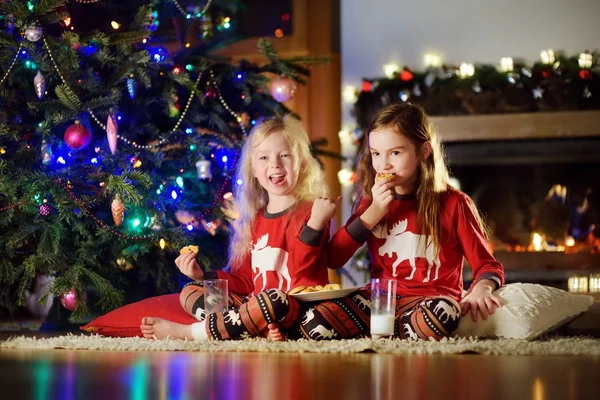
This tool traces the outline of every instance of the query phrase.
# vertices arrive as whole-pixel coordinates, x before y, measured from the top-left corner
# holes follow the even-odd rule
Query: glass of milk
[[[376,340],[380,338],[393,338],[394,334],[394,326],[396,302],[397,281],[394,279],[384,279],[371,279],[371,309],[370,328],[372,339]]]

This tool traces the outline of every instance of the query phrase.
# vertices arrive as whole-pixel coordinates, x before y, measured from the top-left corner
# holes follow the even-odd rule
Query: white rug
[[[137,338],[111,338],[94,335],[68,335],[48,338],[14,337],[0,343],[0,348],[58,349],[120,351],[189,351],[212,352],[283,352],[306,353],[350,353],[371,352],[395,354],[450,354],[473,353],[488,355],[580,355],[600,356],[600,339],[581,337],[555,337],[532,341],[508,339],[490,340],[482,340],[467,338],[446,339],[439,341],[379,340],[361,339],[317,342],[303,340],[278,343],[262,339],[248,339],[240,341],[218,341],[196,342],[177,340],[164,340],[160,341]]]

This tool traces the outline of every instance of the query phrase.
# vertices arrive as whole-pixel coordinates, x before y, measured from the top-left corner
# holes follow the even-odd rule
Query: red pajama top
[[[270,214],[264,209],[259,211],[252,230],[252,241],[250,250],[240,264],[231,266],[230,271],[205,272],[205,279],[219,278],[228,280],[228,291],[240,295],[255,295],[266,289],[277,288],[287,292],[295,287],[302,285],[308,286],[323,285],[328,284],[328,274],[326,266],[319,261],[323,248],[326,244],[329,237],[329,225],[323,231],[316,231],[310,228],[306,224],[311,215],[312,203],[304,203],[295,207],[276,214]]]
[[[416,202],[415,195],[396,195],[390,206],[388,213],[371,232],[363,226],[359,217],[370,204],[365,202],[357,207],[357,212],[350,217],[347,224],[334,235],[328,245],[326,253],[328,267],[333,269],[342,267],[366,241],[371,262],[371,277],[376,278],[396,278],[398,285],[398,294],[412,296],[435,296],[444,295],[460,300],[463,287],[463,261],[465,257],[472,269],[475,282],[484,279],[491,279],[500,287],[504,281],[503,267],[493,256],[486,240],[478,224],[470,201],[466,194],[450,187],[443,197],[440,213],[440,253],[435,255],[432,241],[429,240],[423,252],[425,235],[418,229],[416,217]]]

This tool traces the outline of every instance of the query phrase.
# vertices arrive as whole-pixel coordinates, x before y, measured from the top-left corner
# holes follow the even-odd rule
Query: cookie
[[[181,255],[186,254],[191,252],[197,255],[199,250],[199,247],[194,245],[190,245],[183,247],[180,251],[180,253]]]
[[[393,179],[395,176],[395,174],[391,173],[377,173],[376,178],[374,178],[378,180],[383,179]]]

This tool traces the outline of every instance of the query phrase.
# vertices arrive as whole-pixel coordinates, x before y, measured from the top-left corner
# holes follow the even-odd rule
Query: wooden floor
[[[250,399],[296,399],[300,400],[319,399],[333,400],[338,399],[469,399],[600,399],[600,357],[481,356],[472,354],[449,356],[398,356],[369,353],[345,355],[315,354],[216,353],[180,352],[113,352],[91,351],[4,349],[0,351],[0,399],[213,399],[217,400]]]

